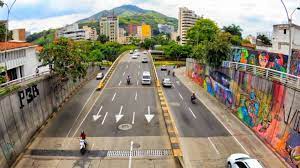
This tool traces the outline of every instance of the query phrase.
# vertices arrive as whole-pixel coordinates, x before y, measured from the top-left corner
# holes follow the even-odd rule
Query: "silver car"
[[[164,87],[172,87],[172,83],[170,79],[168,78],[164,78],[162,81],[163,88]]]
[[[98,80],[103,79],[104,75],[101,71],[100,73],[97,74],[96,79]]]

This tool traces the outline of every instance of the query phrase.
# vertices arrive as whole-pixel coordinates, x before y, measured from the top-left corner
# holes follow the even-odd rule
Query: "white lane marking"
[[[189,110],[192,114],[195,119],[196,119],[196,117],[194,113],[193,112],[190,107],[188,108]]]
[[[121,80],[118,85],[120,86],[122,82]]]
[[[217,149],[215,145],[208,136],[209,143],[210,142],[217,154],[221,154],[220,153]]]
[[[133,112],[132,124],[134,124],[135,118],[135,112]]]
[[[126,68],[128,68],[128,64],[127,63]]]
[[[123,72],[123,77],[125,74],[125,72]]]
[[[94,144],[93,142],[91,149],[92,150],[93,150]]]
[[[137,80],[137,85],[139,85],[139,80]]]
[[[215,117],[222,125],[229,133],[234,139],[241,147],[245,152],[245,153],[249,155],[249,153],[244,147],[237,139],[228,128],[220,119],[213,111],[214,110],[210,110],[212,109],[204,103],[202,102],[203,105],[210,111],[211,111],[211,112]],[[196,94],[196,96],[200,96],[198,95]],[[200,99],[199,99],[200,101],[202,100]]]
[[[137,93],[136,91],[135,97],[135,101],[137,101]]]
[[[131,141],[130,150],[130,154],[129,159],[128,168],[131,168],[132,162],[132,155],[133,145],[133,141]]]
[[[107,111],[106,113],[101,124],[103,125],[105,121],[106,117],[108,113]]]
[[[96,90],[96,88],[91,94],[89,97],[80,111],[80,112],[77,116],[74,123],[72,125],[69,131],[68,130],[68,134],[66,136],[65,140],[63,142],[63,146],[65,142],[65,141],[71,132],[71,130],[73,130],[74,125],[75,127],[75,122],[76,124],[79,117],[83,111],[83,110],[91,98],[93,94]]]
[[[98,120],[101,116],[102,115],[99,115],[103,107],[102,105],[95,116],[94,114],[93,117],[94,121]]]
[[[183,100],[183,96],[179,93],[181,92],[178,92],[179,95],[182,100]]]
[[[139,63],[139,68],[141,68],[141,65]]]
[[[138,72],[138,77],[140,73],[141,72]]]
[[[115,115],[116,119],[116,123],[118,123],[118,121],[125,115],[122,115],[123,106],[123,104],[120,108],[119,114]]]
[[[115,98],[116,94],[116,91],[113,96],[111,101],[113,102]]]

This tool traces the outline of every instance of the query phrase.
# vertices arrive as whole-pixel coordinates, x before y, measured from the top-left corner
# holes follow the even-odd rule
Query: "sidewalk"
[[[259,159],[267,167],[290,167],[286,163],[268,148],[252,131],[233,115],[231,111],[226,106],[221,103],[214,97],[210,95],[201,87],[192,81],[185,73],[186,68],[182,67],[174,70],[177,78],[190,90],[195,93],[197,97],[207,108],[222,124],[227,130],[235,140],[239,146],[243,149],[244,153],[249,153],[250,156]]]

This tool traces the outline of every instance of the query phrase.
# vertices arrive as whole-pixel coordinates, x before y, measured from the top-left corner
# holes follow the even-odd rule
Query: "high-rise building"
[[[12,32],[12,39],[15,41],[20,41],[25,42],[26,41],[25,37],[26,35],[25,29],[13,29]]]
[[[119,31],[119,21],[117,16],[111,16],[107,17],[104,17],[100,18],[100,33],[101,35],[105,35],[109,37],[109,41],[115,41],[115,43],[118,39]]]
[[[186,35],[187,37],[187,32],[190,28],[194,26],[196,21],[200,18],[198,15],[196,15],[194,11],[190,10],[189,9],[185,7],[180,7],[182,8],[179,8],[178,28],[178,33],[180,37],[180,44],[186,44],[187,42]]]
[[[143,23],[142,25],[137,27],[137,36],[142,40],[146,39],[147,38],[151,38],[152,34],[151,26]]]
[[[138,26],[134,24],[129,24],[127,27],[128,36],[129,35],[137,35],[137,28]]]

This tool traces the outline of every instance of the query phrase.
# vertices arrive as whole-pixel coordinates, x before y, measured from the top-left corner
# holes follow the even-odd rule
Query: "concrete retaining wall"
[[[49,77],[49,76],[44,79],[33,84],[28,85],[6,96],[0,97],[0,167],[2,168],[9,167],[15,160],[20,153],[23,152],[26,146],[36,132],[49,117],[52,114],[57,111],[70,95],[86,81],[90,78],[95,76],[95,73],[100,69],[96,66],[90,66],[87,73],[87,77],[85,79],[81,79],[76,82],[70,80],[60,85],[57,85],[56,78]]]

